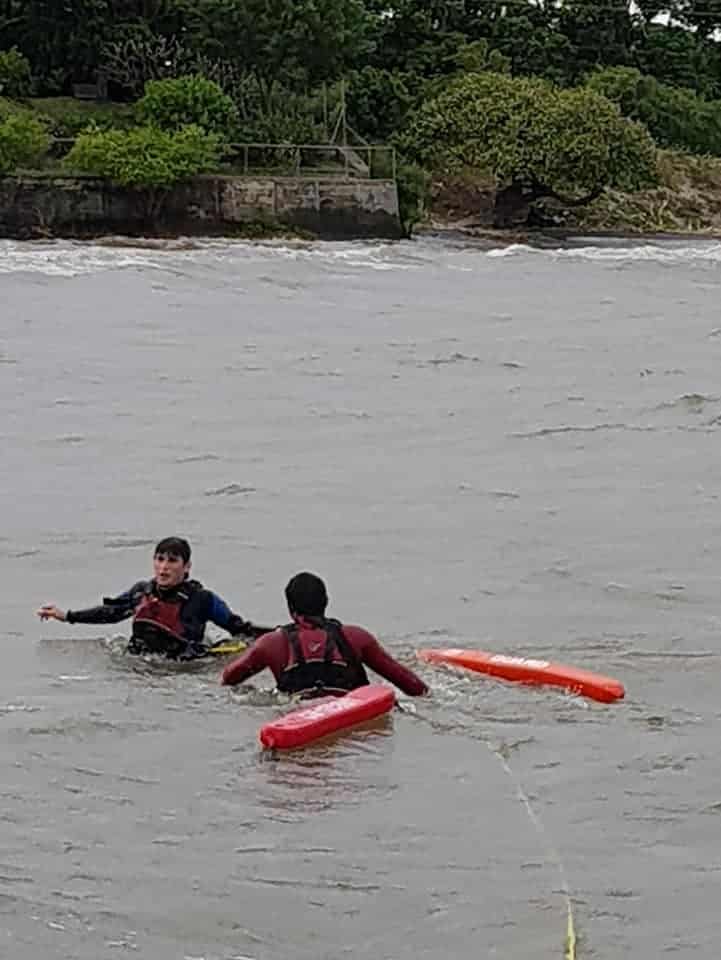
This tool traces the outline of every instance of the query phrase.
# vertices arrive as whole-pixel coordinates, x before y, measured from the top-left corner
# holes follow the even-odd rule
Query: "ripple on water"
[[[113,952],[219,960],[245,951],[266,958],[354,955],[465,957],[471,951],[515,958],[560,956],[564,926],[557,878],[543,875],[548,852],[514,795],[515,774],[563,860],[589,954],[662,953],[689,916],[709,936],[718,912],[708,875],[689,891],[687,871],[706,866],[718,826],[715,595],[698,571],[713,562],[714,502],[693,491],[714,489],[716,464],[699,432],[717,430],[718,244],[610,244],[588,239],[565,251],[518,248],[488,256],[479,244],[237,244],[221,242],[0,245],[0,272],[23,309],[12,322],[19,341],[0,345],[25,373],[18,412],[32,427],[10,450],[22,469],[0,478],[18,500],[12,523],[38,525],[2,541],[11,597],[8,647],[0,717],[13,757],[3,774],[1,892],[26,896],[7,910],[23,960],[48,955],[87,960]],[[184,665],[128,657],[124,643],[49,624],[62,638],[28,642],[27,616],[37,584],[105,583],[97,558],[119,575],[154,530],[181,522],[218,560],[247,551],[255,566],[244,588],[277,601],[277,576],[310,547],[335,575],[352,608],[359,596],[396,628],[387,645],[411,665],[419,643],[482,646],[616,671],[629,687],[627,701],[609,708],[559,693],[419,667],[434,689],[431,698],[401,701],[386,728],[361,731],[290,755],[266,756],[256,743],[258,726],[291,706],[270,691],[268,674],[233,692],[218,689],[218,661]],[[227,512],[267,500],[268,482],[297,463],[284,494],[232,535]],[[315,453],[329,426],[324,413],[353,428],[332,437],[331,484]],[[176,341],[171,372],[144,349],[154,337]],[[223,366],[281,370],[285,391],[258,371],[248,382]],[[60,489],[48,479],[46,458],[61,457],[69,482]],[[106,478],[99,488],[83,463],[91,440]],[[563,435],[519,444],[510,432],[534,428]],[[229,479],[252,462],[256,493]],[[39,449],[42,501],[22,497],[37,471]],[[88,437],[75,459],[57,435]],[[566,447],[584,444],[587,452],[568,459]],[[550,948],[536,936],[546,923]],[[203,515],[192,520],[188,496]],[[17,554],[40,550],[30,563]]]

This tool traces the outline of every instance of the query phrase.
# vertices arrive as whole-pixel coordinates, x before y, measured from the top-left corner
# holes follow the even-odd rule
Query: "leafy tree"
[[[691,88],[704,96],[712,98],[721,96],[721,46],[716,41],[707,39],[688,29],[655,23],[647,23],[639,33],[634,48],[634,65],[643,73],[655,77],[659,82],[673,86]]]
[[[464,76],[416,111],[399,141],[405,155],[436,171],[451,172],[470,169],[493,177],[497,185],[496,222],[500,227],[524,217],[535,200],[550,196],[569,204],[587,203],[611,184],[631,189],[654,180],[656,147],[644,127],[623,118],[616,106],[589,88],[562,90],[545,81],[483,73]]]
[[[588,71],[599,65],[623,65],[629,62],[635,39],[635,22],[630,8],[617,0],[594,0],[593,4],[586,0],[566,0],[562,6],[559,18],[559,30],[567,40],[573,53],[569,65],[568,80],[576,82]]]
[[[428,80],[423,84],[421,94],[424,100],[438,95],[447,87],[452,85],[467,74],[487,72],[502,74],[511,74],[511,59],[499,51],[490,48],[487,40],[483,39],[469,43],[465,43],[457,49],[447,65],[449,71]]]
[[[31,73],[29,61],[14,47],[9,50],[0,52],[0,95],[12,98],[24,98],[29,96],[31,88]]]
[[[336,78],[343,70],[362,60],[367,49],[368,16],[361,0],[324,0],[323,4],[315,0],[197,0],[197,14],[204,24],[203,52],[209,56],[237,62],[256,77],[267,107],[275,88],[280,85],[313,87],[326,80]]]
[[[98,65],[100,46],[112,27],[107,0],[71,0],[60,5],[54,0],[11,0],[5,3],[8,25],[1,36],[5,44],[15,45],[30,61],[41,93],[58,93],[74,80],[78,82],[91,80]]]
[[[721,0],[681,0],[672,6],[675,18],[680,20],[687,26],[704,38],[712,37],[721,27]]]
[[[171,36],[182,31],[193,15],[194,4],[186,0],[63,0],[4,0],[0,5],[0,42],[5,46],[15,45],[31,62],[38,94],[68,93],[72,82],[92,82],[105,65],[103,51],[106,44],[125,38],[134,31]]]
[[[498,50],[491,48],[487,39],[483,38],[478,40],[462,45],[453,56],[453,62],[458,72],[464,72],[469,73],[476,72],[511,73],[511,60]]]
[[[645,124],[659,145],[683,148],[691,152],[721,155],[721,101],[708,101],[697,96],[692,90],[660,84],[654,77],[644,75],[632,68],[609,68],[592,73],[588,80],[588,86],[617,104],[623,115]]]
[[[539,76],[562,85],[568,84],[575,73],[575,51],[571,40],[559,30],[557,24],[549,22],[546,11],[521,12],[515,6],[508,16],[499,18],[494,25],[492,40],[495,47],[510,59],[513,76]]]
[[[406,73],[416,73],[425,78],[448,72],[455,54],[461,46],[488,37],[495,11],[502,9],[490,0],[365,0],[373,19],[374,50],[372,54],[372,65]]]
[[[20,112],[8,114],[0,123],[0,176],[6,176],[22,166],[28,166],[36,162],[47,152],[49,145],[49,137],[42,123],[25,113]]]
[[[370,141],[378,142],[387,139],[400,127],[414,99],[410,88],[408,75],[368,65],[359,71],[355,71],[350,74],[346,96],[347,110],[351,122],[361,135]]]

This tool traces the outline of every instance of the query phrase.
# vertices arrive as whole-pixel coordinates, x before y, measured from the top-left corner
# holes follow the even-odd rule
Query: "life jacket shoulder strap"
[[[306,662],[299,640],[299,629],[296,623],[291,623],[281,628],[289,643],[295,663],[299,666],[305,666]]]
[[[326,658],[329,663],[332,658],[333,648],[336,648],[345,662],[350,666],[359,666],[361,662],[355,650],[344,634],[341,622],[334,619],[325,620],[325,627],[328,639],[326,650]],[[330,655],[327,653],[330,647]]]
[[[324,654],[324,661],[327,665],[332,663],[336,649],[348,666],[360,666],[360,660],[354,649],[345,636],[340,621],[333,619],[324,619],[311,624],[318,629],[322,629],[326,634],[326,638]],[[294,622],[281,628],[287,638],[291,648],[295,662],[299,666],[305,666],[306,660],[299,639],[299,626]]]

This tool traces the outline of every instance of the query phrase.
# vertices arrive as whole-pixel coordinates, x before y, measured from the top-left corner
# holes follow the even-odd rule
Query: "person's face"
[[[159,586],[166,588],[172,588],[182,583],[190,570],[191,562],[185,563],[181,556],[170,553],[158,553],[154,555],[153,562],[154,577]]]

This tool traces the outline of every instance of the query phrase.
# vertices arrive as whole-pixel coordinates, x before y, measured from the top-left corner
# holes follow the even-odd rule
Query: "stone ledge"
[[[324,239],[384,238],[393,240],[402,236],[395,181],[363,179],[346,180],[323,177],[275,177],[201,176],[166,191],[121,188],[102,178],[38,173],[0,179],[0,236],[19,239],[45,236],[86,237],[110,233],[132,235],[232,235],[242,231],[243,226],[267,224],[270,233],[282,228],[297,230]]]

